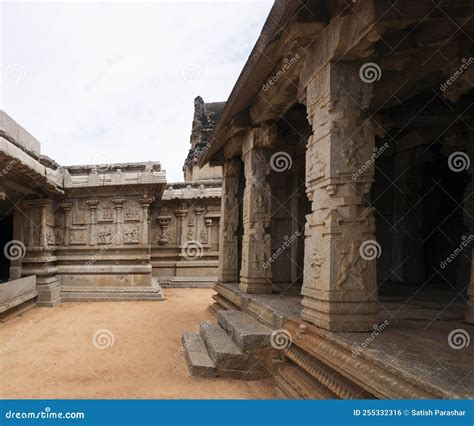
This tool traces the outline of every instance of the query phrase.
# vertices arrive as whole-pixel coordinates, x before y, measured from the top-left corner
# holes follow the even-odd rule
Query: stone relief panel
[[[81,227],[83,228],[72,228],[70,232],[70,236],[71,240],[70,241],[71,245],[86,245],[87,243],[87,231],[86,227]]]
[[[105,244],[109,245],[113,243],[114,239],[114,229],[110,226],[101,226],[97,231],[96,236],[96,240],[98,244]]]
[[[149,207],[140,205],[139,195],[127,196],[99,196],[95,197],[83,196],[76,198],[71,198],[61,203],[61,208],[55,213],[59,223],[56,229],[51,228],[51,233],[46,234],[48,244],[94,245],[113,244],[117,245],[126,244],[138,244],[144,231],[143,209]]]
[[[202,246],[203,250],[218,250],[219,219],[220,215],[220,200],[200,199],[193,199],[185,202],[179,200],[163,200],[156,206],[155,211],[151,212],[151,243],[154,248],[159,249],[177,249],[182,246],[191,242]]]
[[[140,240],[140,231],[138,226],[136,225],[127,225],[125,226],[124,227],[124,243],[127,244],[138,244]]]

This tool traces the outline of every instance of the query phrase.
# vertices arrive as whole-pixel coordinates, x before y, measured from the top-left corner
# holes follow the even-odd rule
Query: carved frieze
[[[137,226],[126,226],[124,230],[124,243],[127,244],[138,244],[139,242],[140,232]]]

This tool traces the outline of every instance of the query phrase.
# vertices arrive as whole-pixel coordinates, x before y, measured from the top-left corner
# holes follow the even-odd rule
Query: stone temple
[[[168,183],[158,162],[63,167],[41,154],[39,143],[4,112],[0,117],[0,221],[2,254],[0,266],[0,313],[5,319],[34,305],[52,306],[69,301],[162,299],[167,287],[215,287],[209,310],[217,316],[215,324],[202,323],[199,332],[184,332],[182,339],[190,375],[254,380],[272,376],[277,384],[275,396],[293,398],[408,398],[473,398],[474,392],[474,272],[473,262],[474,220],[473,175],[474,159],[474,26],[472,1],[448,0],[435,5],[431,0],[409,1],[277,0],[226,103],[207,103],[196,97],[190,150],[184,164],[184,182]]]
[[[39,306],[54,306],[63,301],[114,300],[163,300],[162,287],[210,287],[216,281],[218,265],[221,182],[221,166],[210,166],[199,169],[196,164],[221,108],[221,104],[205,104],[199,96],[195,101],[195,115],[192,128],[191,147],[183,169],[187,178],[184,182],[167,183],[165,173],[158,162],[77,166],[62,167],[41,153],[39,142],[4,112],[0,115],[1,225],[1,260],[0,313],[4,316],[35,303]]]

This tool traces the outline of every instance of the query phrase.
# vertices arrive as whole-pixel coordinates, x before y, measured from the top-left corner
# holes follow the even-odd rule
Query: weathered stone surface
[[[272,329],[264,325],[253,318],[247,313],[239,311],[225,311],[223,310],[218,313],[218,323],[224,328],[235,343],[245,352],[249,352],[270,346],[270,337],[272,333]]]
[[[36,287],[36,275],[14,280],[0,284],[0,314],[25,302],[34,299],[38,294]]]
[[[219,325],[208,325],[202,328],[202,335],[208,351],[209,355],[218,368],[225,369],[240,370],[244,370],[248,367],[249,356],[243,353],[236,344]]]
[[[184,332],[182,337],[182,341],[186,360],[189,370],[192,376],[201,377],[217,377],[217,371],[213,362],[208,354],[203,340],[199,333]]]
[[[244,143],[242,156],[246,183],[243,196],[243,208],[242,217],[243,227],[241,273],[240,289],[246,293],[272,293],[272,269],[264,267],[271,256],[271,237],[267,231],[271,217],[271,188],[266,179],[270,172],[270,153],[268,149],[262,149],[261,145],[263,141],[274,135],[269,126],[262,129],[255,129],[250,133]]]
[[[157,282],[154,282],[152,286],[113,287],[83,287],[85,286],[74,287],[70,286],[62,288],[61,293],[61,301],[88,301],[137,300],[149,301],[156,300],[165,300],[163,292],[160,286]]]

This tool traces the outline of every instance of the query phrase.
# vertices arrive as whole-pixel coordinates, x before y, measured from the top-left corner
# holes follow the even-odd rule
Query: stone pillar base
[[[472,296],[470,296],[468,302],[468,309],[465,318],[465,322],[470,324],[474,324],[474,297]]]
[[[333,302],[304,298],[302,302],[303,308],[301,314],[302,319],[328,331],[339,332],[366,332],[371,331],[378,325],[377,303],[357,302]]]
[[[57,305],[61,302],[60,292],[61,288],[60,284],[56,277],[49,277],[45,278],[37,277],[37,285],[36,289],[38,293],[37,306],[42,307],[53,307]]]
[[[271,283],[266,282],[262,282],[248,281],[243,278],[239,285],[239,289],[244,293],[251,294],[272,294],[273,292]]]

